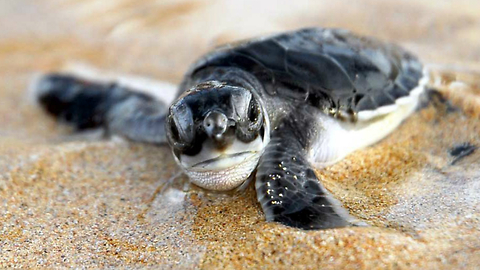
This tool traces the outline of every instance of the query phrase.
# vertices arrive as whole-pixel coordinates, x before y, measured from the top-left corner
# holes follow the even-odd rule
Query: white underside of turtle
[[[395,105],[390,105],[385,107],[381,107],[374,111],[360,112],[359,114],[365,114],[358,117],[363,120],[356,123],[340,122],[322,113],[318,113],[318,125],[326,131],[316,141],[310,152],[311,161],[320,167],[331,165],[341,160],[346,156],[354,151],[361,149],[376,143],[384,138],[392,132],[407,118],[415,111],[418,106],[421,94],[425,91],[425,87],[428,81],[427,73],[420,81],[419,86],[412,90],[409,96],[397,100]]]

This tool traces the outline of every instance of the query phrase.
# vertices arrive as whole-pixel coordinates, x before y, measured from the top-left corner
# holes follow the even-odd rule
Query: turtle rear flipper
[[[273,132],[270,141],[260,161],[257,171],[256,182],[257,196],[268,221],[275,221],[290,226],[308,230],[313,229],[322,229],[350,226],[352,219],[341,205],[320,183],[308,161],[307,152],[315,137],[316,129],[311,127],[315,120],[312,115],[301,110],[296,110]]]
[[[166,143],[166,138],[164,125],[167,105],[151,96],[117,84],[100,83],[81,79],[73,76],[60,74],[47,74],[37,82],[37,98],[41,106],[48,112],[59,120],[71,125],[79,131],[94,128],[105,128],[108,133],[123,136],[130,140],[151,143]]]

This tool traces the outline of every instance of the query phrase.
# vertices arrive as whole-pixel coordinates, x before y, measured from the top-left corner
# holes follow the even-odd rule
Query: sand
[[[136,1],[19,0],[0,2],[0,267],[37,268],[113,268],[240,269],[245,268],[292,269],[479,269],[480,262],[480,149],[457,161],[451,150],[465,144],[480,147],[480,4],[474,0],[450,1],[298,1],[281,4],[275,1]],[[233,194],[209,194],[194,186],[180,173],[167,147],[156,147],[103,138],[100,132],[74,135],[67,127],[57,124],[32,103],[26,91],[37,73],[64,69],[65,65],[86,64],[108,71],[135,74],[178,84],[189,63],[217,44],[270,32],[306,26],[342,27],[398,43],[417,54],[425,63],[434,64],[432,84],[443,93],[417,112],[390,136],[376,145],[354,153],[335,165],[316,171],[323,183],[356,218],[367,223],[366,227],[311,231],[304,231],[266,222],[251,184],[244,192]]]

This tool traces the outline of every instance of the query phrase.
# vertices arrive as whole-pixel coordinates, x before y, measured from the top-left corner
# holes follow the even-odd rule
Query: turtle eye
[[[166,133],[168,141],[173,148],[177,149],[181,149],[185,147],[185,145],[181,140],[178,129],[175,123],[171,117],[169,117],[166,126]]]
[[[167,129],[167,136],[169,141],[172,146],[178,149],[183,149],[189,146],[193,142],[194,138],[195,132],[192,114],[191,110],[184,104],[180,104],[172,107],[169,114],[168,118]]]
[[[262,110],[259,103],[258,103],[253,96],[249,103],[244,120],[237,125],[236,134],[237,138],[244,142],[249,142],[253,140],[258,136],[263,125],[263,117]]]
[[[174,144],[179,143],[180,139],[179,132],[178,134],[178,130],[174,122],[175,121],[168,121],[167,128],[167,134],[172,144]]]
[[[249,107],[252,96],[248,91],[244,90],[240,91],[233,91],[231,94],[231,106],[233,107],[235,114],[237,118],[236,121],[245,121],[248,116]]]
[[[252,98],[249,105],[248,110],[247,116],[249,121],[249,130],[254,131],[256,131],[260,129],[262,125],[263,121],[263,117],[262,112],[260,105],[256,100],[255,98]]]

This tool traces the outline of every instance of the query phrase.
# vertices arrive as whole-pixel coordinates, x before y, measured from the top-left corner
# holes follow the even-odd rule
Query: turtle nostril
[[[217,111],[210,111],[204,119],[203,125],[205,131],[209,137],[217,139],[220,139],[227,129],[228,123],[228,119],[225,114],[222,113]]]

